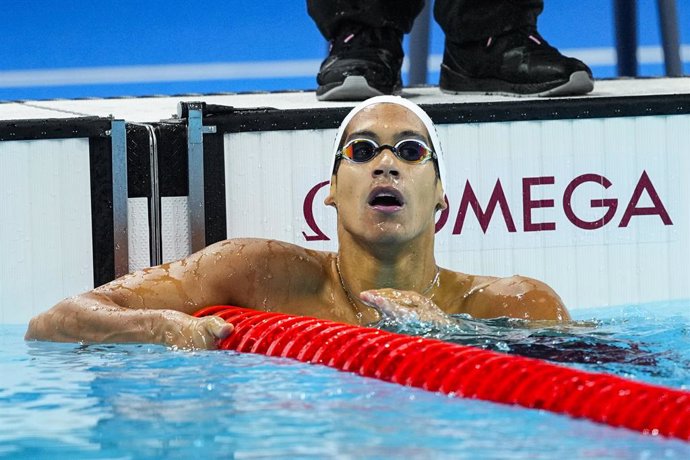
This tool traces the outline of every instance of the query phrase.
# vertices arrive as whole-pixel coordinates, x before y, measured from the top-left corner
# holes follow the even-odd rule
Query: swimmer
[[[64,300],[31,320],[25,339],[85,342],[155,343],[182,348],[212,349],[233,331],[231,325],[216,317],[196,318],[190,315],[204,306],[233,305],[297,315],[303,315],[359,325],[375,324],[385,314],[444,325],[450,321],[449,314],[468,314],[476,318],[507,317],[540,320],[568,321],[571,317],[557,294],[543,282],[520,276],[501,278],[465,274],[438,267],[434,256],[435,214],[446,207],[444,196],[445,169],[441,149],[434,126],[425,112],[412,102],[396,96],[380,96],[366,100],[352,110],[342,122],[334,144],[332,178],[325,204],[337,210],[338,253],[318,251],[279,241],[259,239],[233,239],[219,242],[183,259],[131,273],[88,292]]]

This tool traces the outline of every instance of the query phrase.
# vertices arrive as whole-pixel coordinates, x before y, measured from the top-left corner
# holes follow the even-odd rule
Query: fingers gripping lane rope
[[[235,326],[234,332],[220,343],[220,348],[290,358],[309,363],[316,363],[378,379],[447,394],[551,411],[648,434],[656,434],[690,441],[690,392],[636,382],[608,374],[585,372],[536,359],[520,357],[436,340],[398,334],[307,317],[300,317],[227,306],[213,306],[198,311],[194,316],[216,315]]]

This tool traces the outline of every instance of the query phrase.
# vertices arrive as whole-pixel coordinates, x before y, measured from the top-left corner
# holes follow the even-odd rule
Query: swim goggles
[[[336,154],[336,160],[343,158],[356,163],[364,163],[370,161],[385,149],[389,150],[398,158],[406,162],[416,164],[422,164],[431,159],[436,159],[436,155],[434,151],[422,141],[415,139],[404,139],[400,141],[393,146],[387,144],[379,145],[374,141],[370,139],[353,139],[343,146]]]

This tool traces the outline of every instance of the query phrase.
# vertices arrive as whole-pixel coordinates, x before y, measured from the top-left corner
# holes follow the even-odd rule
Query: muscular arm
[[[46,312],[39,315],[31,320],[25,338],[29,340],[47,340],[65,342],[114,343],[154,343],[183,348],[215,348],[217,341],[229,335],[233,329],[217,317],[195,318],[182,312],[170,309],[135,309],[120,305],[106,295],[95,291],[91,291],[62,301]]]
[[[233,302],[247,296],[247,289],[258,270],[266,270],[266,267],[256,267],[255,263],[261,265],[261,254],[270,244],[261,240],[237,240],[218,243],[179,261],[135,272],[86,293],[63,300],[46,312],[32,319],[26,335],[27,339],[63,341],[156,343],[194,348],[214,348],[218,340],[231,333],[231,327],[216,317],[196,318],[188,315],[205,306]]]
[[[567,321],[571,319],[567,309],[558,295],[545,283],[530,278],[519,276],[503,278],[493,278],[485,277],[479,278],[465,300],[465,310],[476,318],[509,317],[536,320],[544,320]]]

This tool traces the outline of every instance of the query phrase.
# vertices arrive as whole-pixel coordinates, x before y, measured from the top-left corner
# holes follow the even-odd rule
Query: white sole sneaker
[[[336,84],[330,88],[320,87],[316,95],[318,100],[323,101],[361,101],[375,96],[384,95],[384,93],[369,85],[365,77],[361,76],[352,75],[347,77],[341,84]],[[400,91],[396,91],[392,94],[398,94]]]

